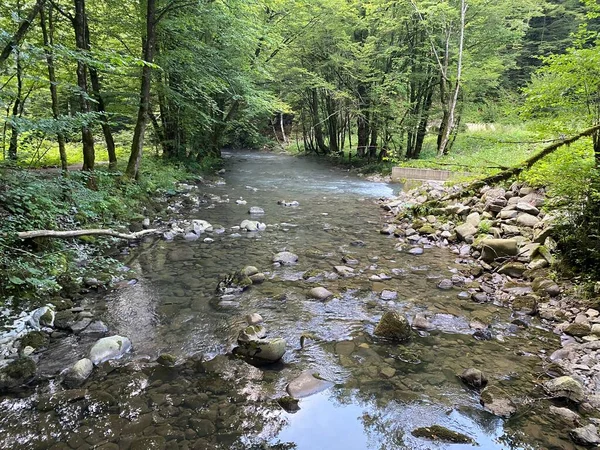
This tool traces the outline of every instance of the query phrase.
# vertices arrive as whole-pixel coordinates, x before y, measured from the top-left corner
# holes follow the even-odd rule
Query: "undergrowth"
[[[38,238],[26,241],[19,240],[16,232],[29,230],[50,229],[111,228],[126,231],[129,224],[155,215],[165,194],[175,194],[175,182],[195,178],[189,168],[181,164],[170,163],[158,158],[146,157],[143,162],[141,178],[136,182],[123,181],[120,171],[111,172],[101,166],[94,173],[98,190],[88,189],[88,172],[72,171],[65,178],[55,171],[29,170],[4,164],[0,166],[0,304],[7,300],[17,303],[24,301],[41,301],[66,289],[78,286],[86,276],[109,281],[117,265],[116,261],[106,256],[107,250],[117,244],[116,239],[91,237],[65,240],[46,238]]]

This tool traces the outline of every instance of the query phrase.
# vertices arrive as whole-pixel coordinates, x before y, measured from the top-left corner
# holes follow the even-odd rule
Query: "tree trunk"
[[[320,120],[318,98],[316,89],[311,90],[311,91],[311,112],[315,139],[318,150],[325,154],[329,152],[329,148],[325,145],[324,140],[322,125]]]
[[[106,113],[105,103],[100,91],[100,82],[98,72],[96,68],[90,65],[89,72],[93,97],[96,102],[96,111],[100,113],[102,118],[101,125],[105,139],[109,161],[109,170],[115,170],[117,167],[117,160],[114,141],[108,120],[108,116]],[[91,49],[89,27],[87,17],[84,17],[85,23],[85,32],[87,51]]]
[[[85,0],[74,0],[75,8],[74,24],[75,34],[76,46],[80,53],[77,63],[77,79],[79,90],[80,111],[84,115],[88,115],[91,111],[89,103],[87,99],[88,94],[87,75],[87,64],[83,61],[82,56],[87,52],[87,46],[85,28],[86,17],[85,6]],[[90,125],[86,123],[81,128],[82,133],[83,155],[83,170],[93,172],[95,161],[94,141]],[[95,184],[93,177],[89,179],[92,188]]]
[[[137,118],[132,144],[130,156],[125,174],[126,177],[133,179],[138,179],[144,141],[144,136],[147,123],[150,99],[151,77],[151,68],[148,64],[153,62],[154,50],[156,35],[156,0],[146,0],[146,28],[145,37],[143,40],[143,57],[145,62],[148,63],[143,66],[140,90],[140,100]]]
[[[46,23],[44,9],[40,10],[40,21],[42,32],[49,78],[49,85],[51,96],[52,110],[54,119],[57,120],[60,114],[57,89],[57,84],[55,72],[52,46],[53,46],[54,23],[53,18],[53,10],[49,7],[48,18],[48,29]],[[65,174],[68,169],[68,165],[64,135],[61,131],[57,131],[57,138],[61,163],[61,169]]]
[[[338,121],[337,112],[335,109],[335,103],[333,99],[328,95],[326,97],[326,105],[328,117],[327,121],[328,125],[329,145],[329,150],[333,153],[339,153],[339,148],[338,137],[339,133],[338,128]]]
[[[378,138],[378,131],[377,124],[373,116],[370,122],[370,130],[371,138],[369,146],[369,152],[368,156],[369,160],[377,158]]]
[[[12,52],[20,43],[26,34],[31,24],[35,19],[37,15],[41,10],[44,5],[45,0],[37,0],[37,1],[25,20],[22,21],[19,27],[14,35],[10,39],[0,54],[0,65],[2,65]]]
[[[9,126],[11,131],[11,135],[9,143],[8,154],[9,159],[13,160],[17,160],[18,142],[19,130],[14,122],[20,116],[19,112],[22,111],[22,94],[23,80],[22,73],[23,71],[21,61],[20,52],[17,48],[16,53],[16,67],[17,91],[12,110],[12,121]]]
[[[460,29],[459,46],[457,68],[457,74],[453,89],[452,95],[448,104],[447,121],[442,128],[443,132],[440,139],[438,149],[438,155],[443,155],[448,154],[450,137],[456,126],[455,120],[455,112],[458,101],[462,74],[462,63],[464,42],[465,22],[465,18],[468,5],[467,5],[465,0],[461,0],[460,22]]]

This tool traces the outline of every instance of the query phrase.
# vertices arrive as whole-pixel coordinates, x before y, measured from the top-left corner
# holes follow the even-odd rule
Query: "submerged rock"
[[[480,399],[481,403],[488,411],[497,416],[508,418],[509,417],[516,412],[516,406],[514,403],[502,389],[496,386],[488,386],[482,391]]]
[[[253,284],[253,281],[246,275],[241,271],[237,271],[227,275],[221,275],[219,281],[217,285],[216,292],[223,295],[238,293],[242,292]]]
[[[262,231],[266,229],[266,225],[263,223],[257,221],[249,220],[245,220],[240,223],[240,229],[245,230],[249,232],[260,231]]]
[[[459,377],[464,383],[473,388],[478,389],[482,388],[486,386],[488,382],[487,376],[480,370],[475,368],[469,368],[465,369]]]
[[[254,206],[253,206],[249,208],[249,214],[254,215],[264,215],[265,213],[264,209],[260,207]]]
[[[402,342],[409,340],[412,334],[410,325],[406,317],[395,311],[386,311],[383,315],[373,333],[378,336],[397,341]]]
[[[334,385],[332,382],[322,379],[317,373],[311,370],[308,370],[303,372],[296,378],[287,385],[286,390],[291,397],[296,398],[303,398],[318,393]]]
[[[296,254],[287,251],[281,252],[280,252],[273,256],[273,263],[277,263],[283,266],[287,266],[296,264],[298,261],[298,257]]]
[[[94,344],[90,351],[90,355],[89,359],[96,365],[108,360],[118,359],[131,350],[131,341],[126,337],[116,335],[114,336],[106,337],[99,340]]]
[[[290,396],[285,396],[278,399],[277,398],[277,402],[286,412],[290,413],[294,413],[300,410],[299,401],[299,400]]]
[[[473,443],[473,440],[468,436],[451,430],[439,425],[432,425],[434,426],[418,428],[412,431],[412,435],[416,437],[429,439],[431,440],[452,443]]]

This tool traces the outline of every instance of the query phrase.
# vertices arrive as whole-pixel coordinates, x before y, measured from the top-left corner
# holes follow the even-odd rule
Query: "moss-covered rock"
[[[73,308],[74,305],[72,300],[64,298],[58,297],[56,297],[48,302],[54,306],[55,311],[61,311]]]
[[[35,375],[36,369],[36,364],[31,358],[23,357],[12,362],[0,370],[0,392],[9,390],[18,386],[28,381]]]
[[[536,296],[532,295],[526,295],[524,296],[516,297],[512,304],[512,308],[514,311],[518,311],[529,315],[533,315],[537,312],[538,308],[538,300]]]
[[[312,268],[308,270],[302,275],[303,279],[308,280],[306,279],[313,278],[320,276],[322,274],[322,270],[316,268]]]
[[[452,443],[471,443],[474,441],[468,436],[451,430],[439,425],[432,425],[434,426],[418,428],[412,431],[412,436],[438,441]]]
[[[566,334],[577,337],[581,337],[589,335],[591,332],[591,328],[589,324],[583,323],[575,323],[575,322],[568,325],[564,330]]]
[[[167,367],[173,367],[178,359],[173,355],[169,354],[162,354],[157,358],[156,362],[161,365]]]
[[[20,348],[21,350],[28,346],[29,346],[35,349],[43,348],[47,345],[48,339],[47,335],[45,333],[38,331],[32,331],[25,335],[20,341]]]
[[[409,340],[412,334],[411,327],[407,318],[396,311],[386,311],[380,320],[374,331],[375,335],[396,341],[403,342]]]
[[[299,404],[299,400],[294,398],[290,396],[285,396],[278,399],[277,398],[277,402],[286,412],[290,413],[294,413],[300,410]]]

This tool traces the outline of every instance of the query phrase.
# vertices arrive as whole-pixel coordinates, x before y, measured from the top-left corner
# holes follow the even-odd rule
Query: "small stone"
[[[253,313],[246,316],[246,320],[249,325],[257,325],[263,323],[263,318],[260,314],[256,313]]]
[[[517,409],[514,403],[501,388],[494,386],[488,386],[482,391],[480,400],[482,405],[489,411],[496,416],[508,418],[515,413]]]
[[[433,329],[433,326],[429,320],[422,314],[416,314],[413,320],[412,325],[413,328],[423,330],[429,330]]]
[[[93,364],[91,360],[87,358],[83,358],[75,363],[69,370],[65,377],[64,382],[67,387],[72,388],[80,386],[91,374],[93,370]]]
[[[296,264],[298,260],[298,256],[296,254],[289,252],[286,251],[278,253],[273,257],[273,262],[278,263],[283,266],[287,266]]]
[[[261,215],[265,214],[265,213],[264,209],[256,206],[252,206],[249,210],[249,214],[254,215]]]
[[[411,248],[408,252],[409,254],[414,256],[421,255],[425,252],[424,251],[423,248],[419,247],[413,247],[415,248]]]
[[[454,287],[454,283],[449,279],[442,279],[437,285],[438,288],[442,290],[449,290],[453,288]]]
[[[334,294],[325,288],[323,287],[313,287],[309,292],[309,296],[318,300],[326,300],[333,296]]]
[[[518,216],[516,220],[517,224],[521,226],[533,228],[535,226],[540,222],[538,218],[532,215],[527,213],[523,213]]]

